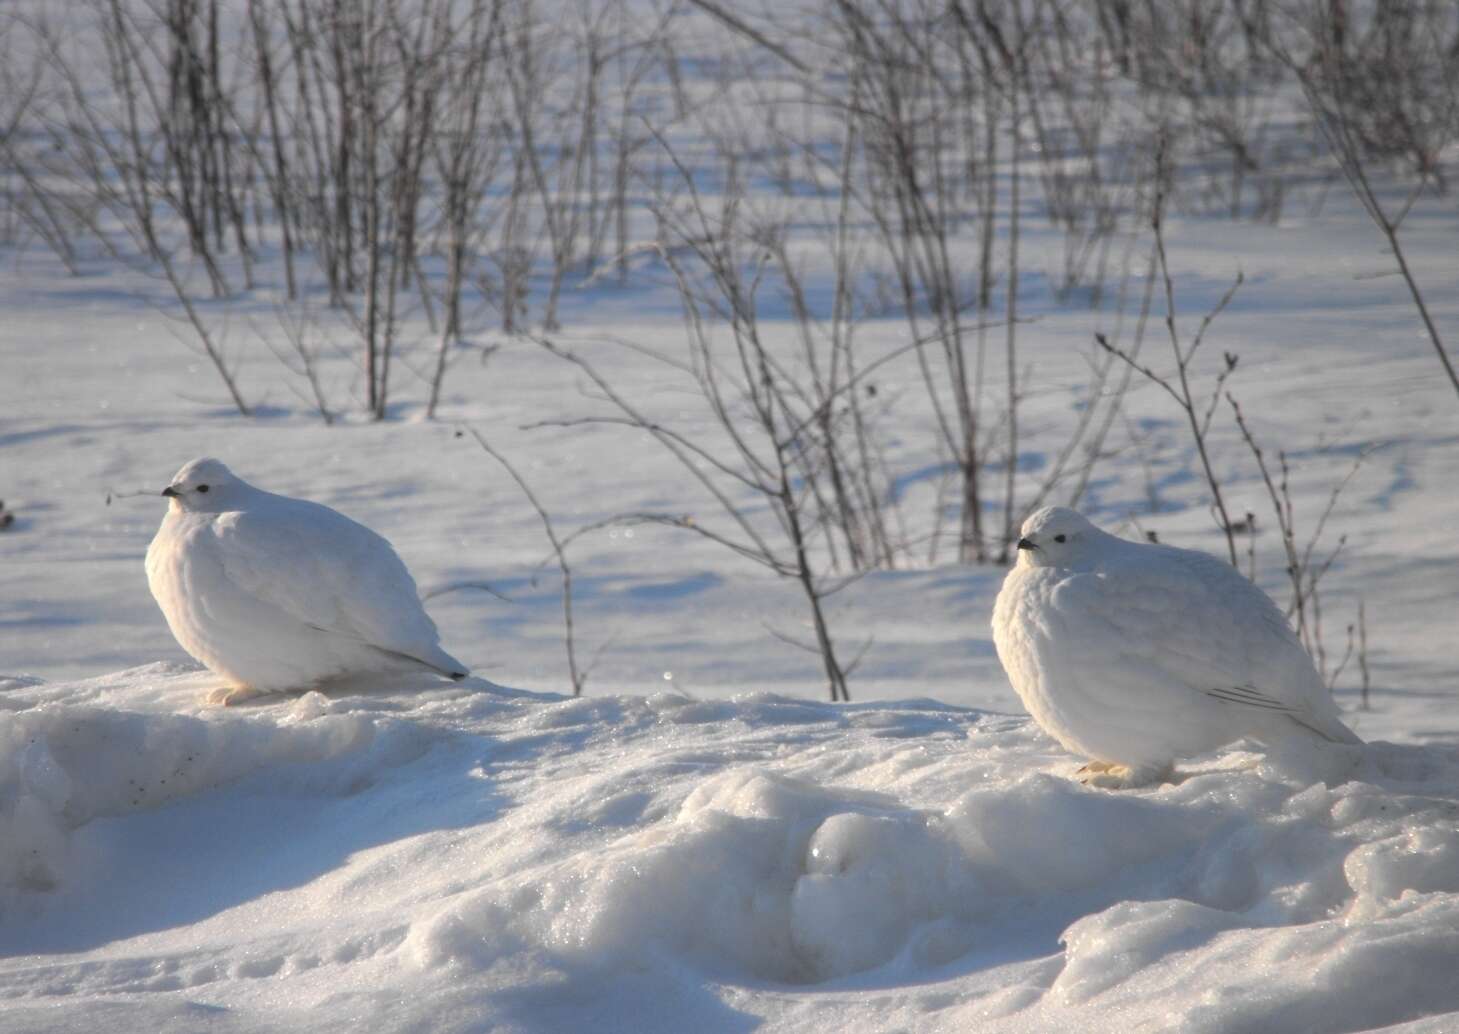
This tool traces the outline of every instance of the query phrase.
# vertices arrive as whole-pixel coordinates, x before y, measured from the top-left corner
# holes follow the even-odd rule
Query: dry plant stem
[[[1247,525],[1248,545],[1247,549],[1248,569],[1247,573],[1249,581],[1256,582],[1256,518],[1253,512],[1247,511],[1246,517]]]
[[[5,168],[19,176],[25,188],[25,196],[39,208],[39,213],[32,212],[30,206],[16,201],[12,188],[7,184],[8,215],[24,222],[45,240],[73,276],[79,272],[73,242],[57,205],[52,204],[49,194],[14,143],[17,132],[29,114],[31,103],[41,85],[45,69],[44,54],[37,52],[22,86],[14,78],[15,68],[0,69],[0,96],[5,96],[10,110],[4,126],[0,126],[0,147],[5,155]],[[14,241],[16,228],[13,222],[6,228],[4,240]]]
[[[1394,256],[1438,358],[1454,389],[1459,393],[1459,376],[1449,356],[1409,265],[1398,235],[1398,224],[1387,216],[1379,204],[1360,162],[1354,160],[1349,177],[1369,213],[1384,235]],[[1344,171],[1348,172],[1350,163],[1342,162]]]
[[[788,536],[822,536],[833,569],[839,569],[844,551],[853,569],[864,569],[891,552],[880,497],[885,491],[881,465],[856,459],[873,453],[861,445],[868,436],[864,414],[850,386],[882,362],[885,356],[856,372],[852,347],[854,323],[850,310],[851,275],[847,251],[847,202],[843,192],[836,210],[832,247],[838,287],[829,335],[813,315],[794,260],[783,245],[787,225],[773,217],[757,223],[742,213],[750,207],[738,187],[738,154],[725,149],[727,188],[718,213],[709,213],[691,174],[665,139],[655,136],[681,178],[688,205],[665,202],[658,208],[661,242],[657,248],[679,287],[689,334],[691,361],[687,369],[753,480]],[[787,291],[796,319],[804,370],[775,356],[763,342],[756,305],[757,292],[767,276],[778,277]],[[733,347],[726,362],[704,317],[706,309],[727,323]],[[801,514],[792,522],[784,505],[779,482],[788,470]],[[838,182],[845,183],[849,147],[843,146]],[[736,414],[746,406],[751,410],[748,424]]]
[[[1430,340],[1443,367],[1454,389],[1459,393],[1459,377],[1443,343],[1416,281],[1410,269],[1397,233],[1397,227],[1389,221],[1385,220],[1379,224],[1387,239],[1427,331]]]
[[[781,471],[780,499],[785,511],[791,539],[796,558],[796,577],[801,585],[811,610],[813,623],[824,671],[828,679],[831,701],[851,701],[845,671],[839,663],[822,603],[823,592],[817,584],[806,550],[806,533],[801,521],[801,514],[793,493],[788,474],[788,465],[782,462]]]
[[[812,69],[784,47],[737,16],[723,5],[709,0],[688,0],[689,3],[705,12],[735,32],[744,36],[771,53],[804,75],[810,76]]]
[[[840,179],[840,198],[837,212],[835,245],[836,281],[831,333],[834,355],[844,354],[845,385],[854,385],[858,380],[857,359],[852,340],[855,329],[852,316],[852,274],[848,253],[849,208],[852,194],[852,157],[855,146],[855,123],[848,113]],[[887,496],[884,503],[881,492],[870,483],[869,472],[880,469],[884,484],[892,484],[885,468],[885,455],[880,437],[874,442],[860,399],[860,393],[847,386],[846,397],[854,431],[856,456],[864,476],[857,481],[865,508],[870,515],[869,525],[879,553],[881,565],[890,568],[896,567],[896,554],[886,525],[886,509],[890,507],[900,520],[900,512],[895,496]],[[833,377],[829,392],[832,399],[840,388]],[[829,399],[822,404],[829,415]],[[828,420],[825,433],[831,433]]]
[[[549,514],[539,501],[528,484],[506,458],[498,451],[474,428],[466,427],[464,431],[472,436],[481,448],[501,465],[517,484],[541,520],[546,534],[553,548],[563,580],[562,600],[564,616],[564,642],[574,697],[581,695],[587,679],[587,673],[580,670],[576,659],[572,602],[572,576],[563,543],[558,537]]]
[[[1211,400],[1203,414],[1199,413],[1190,384],[1189,367],[1209,327],[1230,302],[1243,282],[1244,276],[1239,272],[1233,283],[1214,308],[1203,318],[1200,328],[1188,348],[1182,348],[1176,327],[1173,285],[1167,263],[1162,229],[1164,196],[1161,188],[1152,225],[1155,239],[1155,249],[1164,286],[1166,302],[1166,325],[1176,363],[1176,372],[1179,388],[1149,367],[1141,364],[1130,354],[1112,345],[1101,332],[1095,336],[1099,345],[1134,368],[1172,397],[1186,415],[1228,549],[1228,557],[1233,566],[1239,567],[1234,527],[1227,510],[1219,481],[1211,464],[1206,441],[1210,420],[1225,380],[1236,367],[1237,357],[1231,353],[1224,353],[1225,367],[1218,376]]]
[[[1122,404],[1134,374],[1138,368],[1135,363],[1126,361],[1124,374],[1115,390],[1114,398],[1106,408],[1103,421],[1086,447],[1088,458],[1080,472],[1079,480],[1065,505],[1076,509],[1088,488],[1095,465],[1116,419],[1122,414]],[[1130,360],[1135,360],[1142,349],[1152,303],[1156,270],[1156,258],[1152,245],[1139,315],[1136,325],[1133,343],[1127,354]],[[1122,284],[1120,306],[1123,313],[1123,296],[1124,288]],[[1098,382],[1102,386],[1107,376],[1102,373]],[[1075,436],[1075,441],[1083,436],[1082,428]],[[1055,481],[1051,477],[1047,488],[1052,489]],[[1037,502],[1042,502],[1042,495]]]
[[[1188,367],[1200,343],[1205,330],[1231,299],[1243,280],[1242,274],[1238,273],[1236,280],[1212,312],[1208,313],[1189,349],[1183,354],[1175,325],[1175,312],[1173,286],[1169,271],[1163,236],[1163,215],[1157,205],[1157,214],[1153,224],[1160,267],[1167,302],[1166,323],[1177,364],[1180,392],[1177,398],[1187,416],[1198,453],[1228,547],[1229,558],[1233,566],[1239,566],[1231,520],[1222,495],[1219,480],[1213,471],[1206,444],[1206,427],[1198,419],[1189,381]],[[1220,393],[1220,381],[1213,391],[1212,409]],[[1227,372],[1234,368],[1234,361],[1227,359]],[[1209,424],[1209,414],[1204,424]]]
[[[1327,680],[1327,686],[1330,692],[1334,689],[1338,680],[1353,657],[1355,646],[1355,627],[1352,623],[1346,627],[1346,644],[1343,656],[1330,675]]]
[[[1341,536],[1324,558],[1314,558],[1316,547],[1341,494],[1366,458],[1366,453],[1358,456],[1345,476],[1332,490],[1305,547],[1298,549],[1295,514],[1289,483],[1289,467],[1285,452],[1279,452],[1280,483],[1276,481],[1237,401],[1228,391],[1226,396],[1240,431],[1258,465],[1280,530],[1287,563],[1286,571],[1294,593],[1287,611],[1289,617],[1295,617],[1299,638],[1313,656],[1319,671],[1330,686],[1347,663],[1352,650],[1350,626],[1348,650],[1337,670],[1329,673],[1322,627],[1322,614],[1319,584],[1331,568],[1346,544],[1346,536]],[[1365,639],[1359,657],[1360,665],[1366,666]],[[1360,601],[1359,627],[1363,626],[1364,618]]]
[[[1134,368],[1128,364],[1121,365],[1122,378],[1113,391],[1107,393],[1105,388],[1118,358],[1106,349],[1100,363],[1091,362],[1093,378],[1087,390],[1087,397],[1074,428],[1065,441],[1034,494],[1021,507],[1024,516],[1038,509],[1065,477],[1071,460],[1083,444],[1084,458],[1078,483],[1067,506],[1075,507],[1086,489],[1094,468],[1101,457],[1102,442],[1120,411],[1124,396],[1133,377]],[[1146,290],[1134,341],[1129,353],[1132,358],[1137,356],[1141,347],[1153,288],[1154,261],[1153,256],[1146,277]],[[1118,293],[1117,316],[1114,333],[1118,337],[1123,326],[1129,275],[1127,263]],[[1098,415],[1104,417],[1094,437],[1088,437]]]
[[[1305,599],[1311,612],[1310,629],[1310,650],[1314,653],[1318,672],[1329,685],[1326,649],[1322,626],[1322,613],[1320,596],[1316,590],[1316,575],[1311,572],[1305,572],[1307,585]],[[1284,492],[1286,488],[1284,480]]]
[[[1016,351],[1016,320],[1017,314],[1020,177],[1018,137],[1019,119],[1019,84],[1016,76],[1009,92],[1011,111],[1010,140],[1010,202],[1006,316],[1007,320],[1006,343],[1007,415],[1008,440],[1002,541],[998,558],[1000,564],[1008,564],[1011,547],[1016,537],[1015,516],[1015,491],[1018,460],[1018,420],[1019,396]]]
[[[1367,174],[1365,159],[1359,144],[1353,137],[1351,114],[1340,100],[1335,111],[1324,106],[1311,76],[1307,71],[1293,63],[1315,118],[1337,159],[1339,167],[1354,193],[1386,240],[1393,254],[1437,356],[1453,388],[1459,395],[1459,374],[1449,356],[1410,267],[1400,241],[1398,231],[1404,218],[1428,184],[1428,171],[1424,171],[1397,217],[1391,217],[1383,207]]]
[[[1360,598],[1358,613],[1358,634],[1359,638],[1358,661],[1362,679],[1361,688],[1361,709],[1366,711],[1371,709],[1370,700],[1370,671],[1368,658],[1365,601]]]
[[[462,335],[461,297],[466,278],[470,240],[478,225],[474,216],[475,202],[495,175],[504,149],[481,131],[488,88],[486,80],[499,35],[502,0],[491,0],[489,14],[480,0],[470,8],[465,29],[465,43],[460,61],[451,61],[443,73],[445,100],[443,121],[447,129],[444,140],[436,140],[433,156],[441,185],[441,216],[446,232],[446,280],[443,299],[445,315],[439,337],[426,411],[428,419],[435,416],[450,358],[450,350]]]
[[[713,534],[696,524],[690,523],[684,525],[733,549],[741,555],[757,561],[781,574],[794,573],[776,560],[767,542],[696,460],[702,460],[711,468],[757,491],[763,491],[763,484],[725,464],[717,457],[686,437],[647,418],[612,388],[611,384],[588,362],[576,354],[561,348],[548,339],[539,337],[532,339],[550,353],[575,365],[584,372],[609,401],[625,415],[623,419],[600,417],[584,418],[576,422],[619,423],[647,432],[669,451],[715,499],[746,536],[746,543]]]
[[[814,630],[832,701],[850,700],[845,673],[838,660],[823,606],[823,595],[808,550],[808,529],[805,523],[805,504],[793,486],[792,473],[797,464],[793,448],[794,438],[782,434],[780,429],[792,422],[789,406],[772,368],[773,362],[755,330],[750,310],[740,308],[755,293],[753,283],[744,298],[735,283],[726,284],[728,298],[734,306],[736,337],[746,374],[745,385],[757,419],[773,451],[774,462],[768,469],[774,481],[760,489],[775,505],[774,510],[790,542],[795,561],[787,565],[802,588],[811,611]],[[733,424],[716,388],[710,386],[707,393],[713,397],[722,424],[732,430]],[[740,445],[741,454],[753,460],[754,454],[748,445]],[[719,268],[716,273],[723,278],[730,270]],[[707,375],[714,367],[708,361],[704,367]],[[682,271],[677,271],[681,285],[684,281]]]
[[[888,484],[880,441],[870,424],[869,405],[846,385],[861,378],[854,344],[858,323],[853,306],[856,270],[852,255],[851,206],[856,189],[854,175],[858,136],[855,113],[846,110],[838,163],[812,151],[805,153],[808,178],[816,178],[821,168],[834,175],[833,203],[822,203],[828,230],[823,245],[829,250],[835,277],[829,330],[815,315],[796,262],[787,245],[789,226],[782,220],[755,233],[756,238],[766,236],[793,305],[806,369],[805,402],[815,407],[786,437],[809,445],[797,462],[823,474],[830,483],[829,499],[820,499],[819,478],[811,479],[823,520],[833,521],[843,536],[852,570],[894,566],[897,548],[888,529],[888,510],[896,512],[896,500],[886,497]],[[796,141],[785,140],[787,153],[808,151]],[[833,548],[833,567],[840,563],[834,535],[826,540]],[[853,106],[859,88],[852,82]]]
[[[755,377],[746,400],[754,410],[753,424],[771,455],[762,458],[742,431],[734,427],[728,401],[723,395],[700,330],[691,330],[691,340],[699,350],[693,369],[705,398],[731,436],[740,460],[750,473],[738,469],[689,438],[650,419],[621,394],[588,361],[545,338],[534,339],[543,349],[579,367],[621,414],[622,418],[592,417],[572,421],[583,423],[618,423],[644,431],[656,439],[708,490],[744,537],[738,540],[707,528],[689,518],[648,518],[692,531],[797,582],[806,598],[832,701],[850,699],[845,670],[838,658],[823,603],[830,591],[822,583],[809,547],[812,530],[806,523],[808,497],[798,492],[794,440],[783,433],[788,419],[786,394],[776,388],[776,375],[765,352],[748,327],[743,327],[740,356]],[[714,473],[754,490],[771,506],[792,552],[789,558],[776,551],[715,479]],[[692,327],[699,327],[692,295],[684,295]]]
[[[247,9],[254,35],[255,51],[263,94],[263,104],[267,115],[272,146],[273,168],[269,181],[281,233],[287,295],[290,302],[298,296],[294,264],[294,248],[288,163],[285,152],[285,139],[280,127],[279,110],[267,30],[260,0],[248,0]]]
[[[228,367],[220,346],[215,341],[208,327],[193,303],[191,295],[186,285],[175,270],[171,260],[165,253],[159,251],[156,257],[178,301],[198,336],[205,353],[224,383],[233,404],[242,416],[252,415],[239,390],[233,373]]]
[[[422,602],[451,593],[471,589],[483,591],[505,602],[514,602],[511,598],[498,590],[489,583],[480,581],[463,581],[442,586],[421,594]],[[555,555],[548,559],[555,559]]]
[[[1280,529],[1283,548],[1287,563],[1286,570],[1293,589],[1293,596],[1288,615],[1296,614],[1299,637],[1305,645],[1309,645],[1308,610],[1302,557],[1297,548],[1290,498],[1284,475],[1282,491],[1278,489],[1267,463],[1263,451],[1256,441],[1235,398],[1228,392],[1226,396],[1232,408],[1234,417],[1243,437],[1255,458]]]
[[[290,357],[274,345],[272,338],[254,324],[255,333],[288,370],[304,378],[311,392],[307,395],[291,383],[290,387],[302,399],[312,407],[326,425],[333,425],[335,417],[328,403],[319,375],[317,353],[307,344],[308,331],[315,323],[306,303],[299,303],[299,310],[296,314],[284,305],[278,306],[278,320],[298,362],[297,369],[292,365]]]
[[[850,55],[866,185],[860,206],[876,228],[895,275],[901,310],[914,339],[937,343],[937,349],[916,352],[919,371],[946,452],[954,459],[960,482],[959,559],[966,561],[987,561],[980,479],[986,465],[980,438],[983,335],[977,335],[976,354],[970,358],[957,268],[948,241],[957,231],[967,184],[951,174],[946,162],[928,156],[942,154],[953,137],[947,118],[934,113],[947,86],[927,51],[936,41],[924,22],[894,6],[838,0],[832,9],[835,24]],[[975,77],[985,104],[1004,89],[1003,73],[1010,68],[1011,58],[964,62],[964,75]],[[951,13],[960,17],[967,37],[985,44],[986,24],[965,17],[959,5]],[[943,111],[970,112],[973,98],[953,93]],[[996,148],[995,121],[989,116],[987,140]],[[923,333],[921,313],[937,328],[934,334]],[[976,170],[991,190],[991,162],[988,170]],[[984,287],[991,283],[988,262],[983,263]],[[988,204],[980,215],[985,222],[995,217]]]
[[[144,111],[150,111],[161,124],[168,104],[144,64],[147,51],[138,29],[117,0],[104,10],[109,75],[124,104],[115,124],[106,122],[106,115],[91,102],[80,72],[70,64],[54,39],[43,37],[74,108],[77,145],[85,151],[87,166],[97,198],[130,229],[138,243],[159,267],[200,342],[203,351],[222,380],[237,411],[243,415],[250,415],[223,352],[196,306],[186,276],[178,270],[170,250],[157,236],[153,208],[159,195],[170,202],[188,222],[192,245],[207,269],[215,297],[228,292],[209,249],[205,225],[198,220],[196,208],[183,213],[178,193],[153,180],[155,165],[143,124]],[[176,157],[177,140],[164,134],[170,155]],[[108,169],[117,171],[121,192],[111,183]]]
[[[984,340],[969,338],[962,314],[994,303],[999,191],[1011,166],[1020,195],[1036,184],[1046,219],[1065,236],[1065,288],[1099,267],[1090,289],[1099,297],[1107,251],[1143,182],[1135,158],[1152,130],[1177,125],[1167,164],[1229,157],[1229,188],[1193,168],[1166,182],[1190,206],[1218,204],[1228,214],[1279,212],[1281,192],[1312,178],[1312,163],[1282,156],[1293,134],[1267,132],[1284,117],[1272,55],[1302,84],[1341,171],[1380,229],[1455,392],[1459,375],[1400,237],[1408,208],[1430,184],[1441,192],[1457,124],[1452,3],[1344,2],[1060,0],[909,2],[850,0],[763,11],[725,0],[544,4],[539,0],[241,0],[76,0],[17,5],[0,30],[31,33],[0,74],[0,151],[15,182],[0,199],[0,232],[37,232],[72,270],[84,257],[84,233],[121,258],[124,235],[148,258],[166,252],[193,295],[226,293],[235,268],[251,284],[260,241],[281,240],[280,294],[303,289],[302,260],[319,264],[334,304],[366,314],[358,343],[374,415],[384,414],[405,304],[391,295],[419,277],[423,244],[456,255],[445,293],[478,286],[509,332],[525,321],[532,272],[548,265],[542,318],[549,327],[576,264],[597,262],[616,229],[619,273],[626,272],[631,220],[647,210],[632,188],[661,172],[638,154],[651,137],[638,121],[674,136],[700,111],[765,126],[819,127],[769,148],[741,133],[740,178],[782,177],[788,149],[825,150],[827,116],[846,120],[838,179],[825,194],[860,210],[848,222],[878,240],[913,338],[930,343],[919,360],[944,451],[960,474],[961,554],[983,559],[999,549],[982,510],[1008,520],[1021,512],[1006,477],[988,478],[987,457],[1016,448],[1026,417],[998,412],[1018,399],[984,392]],[[502,183],[462,183],[431,157],[459,145],[477,156],[462,162],[473,177],[481,154],[501,156]],[[730,70],[711,88],[757,91],[754,104],[726,103],[684,72],[683,47]],[[1395,155],[1418,171],[1408,203],[1385,202],[1373,162]],[[678,36],[688,11],[727,26],[718,44]],[[851,323],[843,291],[829,333],[849,370]],[[851,530],[864,556],[892,562],[875,526]],[[1282,49],[1306,25],[1317,26],[1312,46],[1296,57]],[[447,363],[441,334],[430,384],[433,411]],[[826,499],[876,509],[849,484]],[[1381,119],[1401,144],[1390,151],[1371,132]],[[868,430],[860,468],[876,464],[876,437]],[[1010,124],[1038,146],[1011,149]],[[1005,227],[1038,217],[1026,202]],[[803,222],[784,249],[803,254]],[[1009,439],[992,443],[988,430],[1002,419]],[[113,97],[101,104],[96,72]]]

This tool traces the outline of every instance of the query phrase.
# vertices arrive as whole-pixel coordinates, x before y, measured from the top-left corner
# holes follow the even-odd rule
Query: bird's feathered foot
[[[266,695],[268,691],[244,686],[225,686],[212,691],[207,698],[207,703],[225,707],[238,705],[259,696]]]
[[[1166,781],[1173,775],[1173,763],[1169,762],[1139,766],[1132,766],[1096,761],[1091,761],[1080,768],[1076,774],[1080,782],[1089,786],[1108,789],[1129,789],[1143,787]]]

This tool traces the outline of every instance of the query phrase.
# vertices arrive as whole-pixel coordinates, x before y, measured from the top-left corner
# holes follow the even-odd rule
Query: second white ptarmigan
[[[260,693],[302,689],[349,675],[429,669],[452,679],[464,678],[468,669],[440,647],[438,631],[419,600],[414,579],[386,539],[327,506],[265,492],[241,480],[218,460],[203,458],[184,465],[161,494],[169,498],[169,510],[146,554],[148,584],[180,646],[229,683],[214,699],[227,705]]]
[[[1337,743],[1358,744],[1308,655],[1273,601],[1229,564],[1202,552],[1123,540],[1102,531],[1072,509],[1049,507],[1035,512],[1022,526],[1017,559],[994,604],[993,629],[997,652],[1015,690],[1039,725],[1069,750],[1092,760],[1080,772],[1085,782],[1108,787],[1133,787],[1157,781],[1169,775],[1174,759],[1193,756],[1245,737],[1269,744],[1291,736],[1314,736]]]

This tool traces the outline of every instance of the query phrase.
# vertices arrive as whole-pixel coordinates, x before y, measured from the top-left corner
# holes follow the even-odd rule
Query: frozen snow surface
[[[1450,746],[1317,747],[1270,757],[1231,751],[1184,768],[1178,783],[1123,795],[1084,788],[1066,778],[1074,765],[1027,720],[922,700],[841,706],[758,693],[707,702],[675,694],[571,699],[490,685],[366,687],[229,710],[199,705],[208,677],[159,664],[72,684],[6,684],[0,745],[0,1030],[123,1030],[1048,1030],[1090,1025],[1189,1031],[1354,1031],[1430,1017],[1406,1029],[1444,1031],[1459,1006],[1459,751]]]

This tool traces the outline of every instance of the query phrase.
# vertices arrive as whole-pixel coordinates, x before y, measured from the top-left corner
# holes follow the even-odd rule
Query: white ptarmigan
[[[1035,512],[1022,526],[1017,559],[996,600],[992,623],[996,650],[1015,690],[1040,726],[1070,751],[1092,759],[1079,773],[1085,782],[1110,788],[1146,785],[1169,776],[1174,759],[1199,754],[1246,737],[1268,744],[1293,735],[1314,735],[1337,743],[1361,743],[1347,727],[1310,658],[1273,601],[1229,564],[1205,553],[1160,545],[1130,542],[1105,533],[1072,509],[1049,507]]]
[[[440,648],[438,631],[420,602],[414,581],[387,539],[324,505],[269,493],[247,484],[216,459],[202,458],[184,465],[161,494],[169,498],[169,509],[146,554],[149,587],[179,644],[193,657],[228,681],[230,687],[213,695],[213,700],[229,705],[262,693],[301,689],[349,675],[430,669],[455,680],[465,677],[467,668]]]

